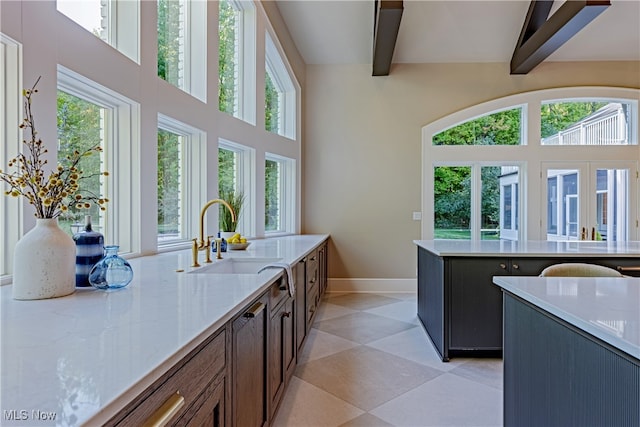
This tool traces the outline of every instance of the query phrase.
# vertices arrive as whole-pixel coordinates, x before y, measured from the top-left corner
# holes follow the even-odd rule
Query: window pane
[[[224,0],[219,2],[219,110],[237,116],[238,114],[238,89],[239,81],[238,70],[239,36],[238,32],[239,12],[230,2]]]
[[[177,134],[162,129],[158,129],[158,175],[157,179],[158,187],[158,210],[157,214],[158,226],[158,241],[182,238],[180,225],[181,219],[181,196],[180,192],[181,182],[181,157],[183,137]]]
[[[522,108],[516,108],[510,110],[502,111],[477,118],[458,125],[437,134],[433,136],[432,145],[521,145],[521,124]]]
[[[280,217],[281,203],[280,185],[281,175],[281,167],[280,162],[272,160],[266,160],[265,165],[265,231],[276,231],[281,229]]]
[[[64,166],[70,166],[68,158],[75,150],[82,152],[98,145],[104,147],[103,134],[106,111],[102,107],[69,94],[58,90],[57,102],[58,161]],[[101,157],[95,153],[83,158],[79,164],[79,168],[83,173],[79,181],[79,194],[100,195],[105,196],[105,190],[101,178]],[[84,224],[84,215],[92,215],[93,228],[98,231],[104,226],[104,219],[99,206],[93,203],[89,209],[79,208],[72,205],[69,210],[59,217],[60,226],[69,234],[73,235],[72,224]]]
[[[224,193],[228,193],[236,190],[237,175],[236,177],[237,169],[237,155],[235,151],[222,148],[220,148],[218,152],[218,169],[219,187],[218,189],[220,194]]]
[[[280,129],[280,99],[281,95],[274,84],[271,76],[268,71],[265,75],[265,126],[266,130],[275,133],[279,133]]]
[[[184,68],[184,2],[175,0],[158,0],[158,76],[179,88],[184,88],[183,76]]]
[[[62,13],[93,34],[106,41],[107,39],[107,26],[103,24],[103,14],[107,19],[108,11],[107,3],[100,0],[56,0],[57,10]]]
[[[631,119],[633,110],[630,103],[611,101],[593,100],[595,101],[569,102],[555,102],[546,103],[541,106],[541,145],[630,145]]]
[[[443,166],[434,168],[434,237],[438,239],[470,239],[470,208],[471,186],[471,167],[449,167]]]
[[[623,241],[627,240],[628,231],[627,227],[628,221],[629,173],[629,169],[596,169],[596,188],[594,189],[596,193],[596,210],[593,214],[592,228],[589,231],[588,239],[598,240],[619,241]]]

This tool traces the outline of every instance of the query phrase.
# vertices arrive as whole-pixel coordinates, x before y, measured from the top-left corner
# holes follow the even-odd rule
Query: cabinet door
[[[203,394],[203,403],[196,409],[194,408],[193,413],[189,412],[174,425],[177,427],[199,427],[203,426],[222,427],[225,425],[225,386],[224,381],[217,383],[212,383],[208,389]]]
[[[274,416],[279,403],[283,395],[288,380],[292,374],[295,367],[295,360],[296,338],[294,332],[294,299],[288,298],[272,315],[271,320],[269,344],[269,389],[271,402],[270,407],[271,416]]]
[[[267,318],[268,312],[265,308],[269,296],[265,295],[233,321],[232,406],[234,425],[238,427],[257,427],[266,425],[268,421],[267,410],[267,380],[266,375],[267,351]]]
[[[502,350],[502,294],[499,288],[493,284],[492,278],[496,275],[509,275],[509,261],[492,258],[454,258],[447,261],[450,292],[449,312],[450,350]]]
[[[532,258],[514,258],[509,260],[510,274],[516,276],[537,276],[541,273],[543,269],[551,265],[558,263],[559,260]]]

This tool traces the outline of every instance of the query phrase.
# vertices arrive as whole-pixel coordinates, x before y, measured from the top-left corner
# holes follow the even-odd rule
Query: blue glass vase
[[[102,234],[92,230],[91,216],[86,214],[84,230],[74,234],[73,239],[76,245],[76,287],[91,287],[90,283],[88,279],[91,269],[104,255],[104,238]]]
[[[89,275],[89,282],[95,288],[104,290],[121,288],[127,286],[131,281],[133,277],[133,272],[129,263],[123,258],[118,255],[119,246],[115,245],[105,246],[105,254],[103,258],[93,266]]]

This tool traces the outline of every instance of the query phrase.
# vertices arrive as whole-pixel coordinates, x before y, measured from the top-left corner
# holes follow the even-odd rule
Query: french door
[[[542,206],[546,208],[546,213],[541,216],[548,240],[586,240],[623,241],[635,239],[637,231],[637,199],[632,195],[637,195],[637,162],[547,162],[542,165]]]

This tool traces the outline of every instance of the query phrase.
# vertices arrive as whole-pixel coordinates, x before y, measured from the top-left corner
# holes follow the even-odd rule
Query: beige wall
[[[416,249],[411,240],[420,239],[420,221],[412,221],[412,212],[421,210],[421,128],[432,121],[467,107],[497,98],[528,91],[567,86],[607,86],[640,88],[640,62],[604,62],[600,63],[543,63],[526,76],[510,76],[508,64],[487,63],[469,64],[396,64],[388,77],[371,77],[371,65],[307,65],[304,92],[303,175],[303,233],[331,233],[330,260],[330,278],[361,278],[406,279],[416,277]]]

